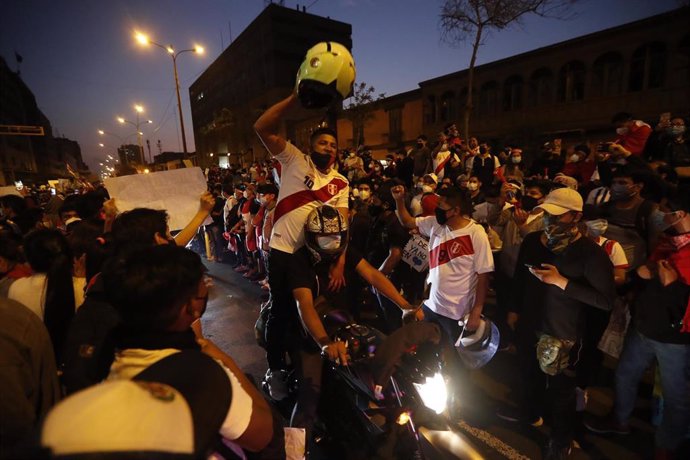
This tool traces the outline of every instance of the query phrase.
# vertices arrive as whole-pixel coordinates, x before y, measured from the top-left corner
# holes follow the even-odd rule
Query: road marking
[[[464,431],[479,440],[505,457],[511,460],[530,460],[530,458],[519,452],[488,432],[471,426],[464,421],[461,420],[457,426]]]

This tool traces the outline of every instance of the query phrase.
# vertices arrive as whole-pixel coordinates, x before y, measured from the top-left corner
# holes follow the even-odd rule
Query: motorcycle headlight
[[[414,383],[414,386],[421,398],[425,406],[437,413],[440,414],[446,409],[447,401],[447,390],[445,381],[441,373],[437,372],[432,378],[427,376],[424,383]]]

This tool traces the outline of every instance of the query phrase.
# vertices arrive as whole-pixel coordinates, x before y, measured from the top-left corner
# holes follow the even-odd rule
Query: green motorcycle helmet
[[[296,81],[297,95],[302,105],[306,108],[320,108],[327,107],[335,101],[348,98],[352,92],[356,74],[354,61],[348,49],[344,46],[335,42],[320,42],[308,50],[307,54],[298,71]]]

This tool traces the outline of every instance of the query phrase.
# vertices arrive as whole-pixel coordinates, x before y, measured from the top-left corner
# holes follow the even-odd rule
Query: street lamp
[[[135,39],[141,44],[145,46],[151,44],[156,46],[166,51],[171,56],[173,63],[175,86],[177,98],[179,119],[182,136],[183,151],[186,155],[187,151],[186,137],[182,112],[180,95],[178,74],[176,60],[179,55],[186,52],[194,52],[200,54],[204,54],[204,48],[198,45],[191,49],[184,49],[176,52],[172,45],[164,46],[149,39],[149,37],[142,33],[136,31],[135,35]]]
[[[136,122],[129,121],[122,117],[119,116],[115,119],[121,124],[127,123],[133,125],[136,130],[139,149],[140,157],[140,163],[143,164],[145,163],[143,146],[143,133],[140,129],[140,123],[153,123],[152,120],[148,120],[140,121],[140,114],[144,112],[144,107],[138,104],[135,104],[134,107],[136,114]]]

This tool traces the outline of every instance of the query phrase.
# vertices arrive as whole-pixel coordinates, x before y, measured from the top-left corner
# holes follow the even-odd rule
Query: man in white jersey
[[[482,312],[489,284],[489,274],[495,269],[488,237],[483,227],[467,217],[471,212],[470,200],[466,194],[455,188],[444,189],[439,192],[440,197],[434,216],[413,218],[404,205],[405,190],[403,186],[395,186],[390,190],[396,202],[396,213],[401,224],[410,229],[417,228],[421,235],[429,238],[429,281],[431,285],[429,298],[424,302],[422,310],[426,320],[440,324],[448,343],[452,347],[462,331],[457,321],[468,316],[465,327],[467,331],[474,331],[479,327]],[[462,365],[456,352],[451,354],[451,371],[455,379],[462,378]]]
[[[284,354],[285,350],[284,339],[290,323],[299,320],[292,292],[293,275],[299,272],[298,259],[292,255],[304,245],[304,226],[311,211],[325,204],[335,207],[340,211],[344,219],[348,219],[348,203],[349,187],[347,179],[332,168],[336,158],[337,144],[335,131],[327,128],[319,128],[312,133],[310,140],[312,150],[308,156],[280,136],[280,125],[286,114],[299,103],[295,93],[266,110],[254,124],[254,128],[267,150],[281,164],[281,184],[274,215],[274,224],[271,237],[268,270],[272,305],[266,325],[267,356],[269,371],[267,378],[271,395],[275,400],[287,396],[286,389],[278,375],[283,375],[285,367]],[[345,253],[331,266],[329,290],[339,290],[344,284]]]

